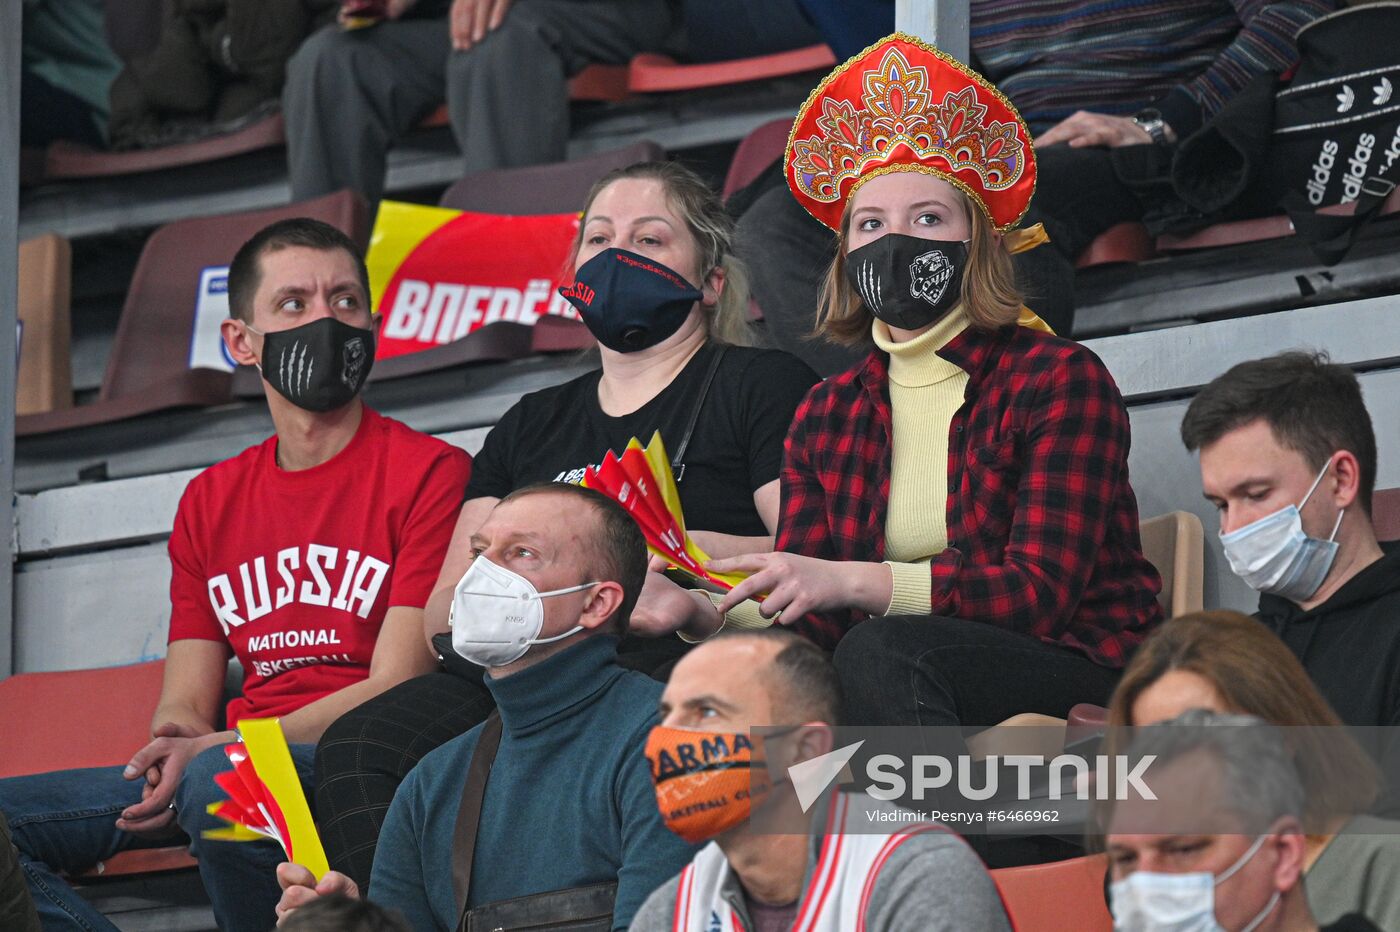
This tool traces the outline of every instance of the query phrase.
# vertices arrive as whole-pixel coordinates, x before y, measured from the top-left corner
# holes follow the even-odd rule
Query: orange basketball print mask
[[[749,733],[720,733],[656,726],[650,733],[645,750],[656,789],[658,804],[664,822],[671,831],[691,844],[700,844],[747,820],[755,800],[761,801],[772,787],[763,750],[763,738]]]
[[[847,200],[866,179],[894,171],[916,171],[940,176],[966,193],[1001,233],[1012,229],[1025,213],[1035,189],[1035,158],[1029,129],[1007,98],[981,75],[924,42],[896,32],[841,65],[819,84],[799,111],[788,142],[786,179],[798,202],[819,221],[838,232]]]

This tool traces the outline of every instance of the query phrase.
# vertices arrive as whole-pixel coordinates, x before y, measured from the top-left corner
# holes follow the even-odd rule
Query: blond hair
[[[703,306],[707,336],[711,341],[731,345],[748,346],[755,342],[749,320],[750,289],[747,269],[733,252],[734,222],[710,186],[693,171],[677,162],[640,162],[608,172],[594,184],[588,193],[583,213],[585,217],[597,196],[610,185],[621,180],[655,180],[663,186],[670,206],[684,222],[700,253],[699,269],[694,270],[699,284],[716,268],[723,270],[724,286],[714,307]],[[569,269],[573,267],[583,243],[584,227],[581,223],[569,257]]]
[[[992,330],[1017,322],[1023,302],[1010,257],[985,213],[970,203],[966,194],[955,188],[958,200],[969,217],[971,230],[968,264],[961,285],[960,305],[973,328]],[[857,345],[868,341],[874,317],[849,282],[846,273],[846,249],[853,194],[847,200],[837,237],[837,250],[821,286],[814,334],[844,345]]]

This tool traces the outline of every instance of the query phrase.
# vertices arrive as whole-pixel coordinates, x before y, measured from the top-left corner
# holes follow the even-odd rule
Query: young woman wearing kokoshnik
[[[1008,240],[1023,248],[1042,234],[1014,230],[1035,191],[1035,162],[1029,131],[1010,103],[978,74],[915,39],[896,33],[841,66],[819,85],[798,114],[789,142],[787,177],[793,193],[813,216],[837,232],[840,246],[826,281],[816,329],[837,342],[872,338],[877,347],[861,365],[814,388],[799,410],[787,441],[777,552],[713,561],[714,570],[752,572],[719,606],[739,616],[745,598],[766,594],[759,611],[834,650],[852,724],[993,724],[1021,711],[1064,715],[1075,702],[1106,700],[1130,651],[1161,618],[1158,575],[1141,553],[1136,501],[1128,480],[1129,421],[1122,398],[1103,363],[1088,349],[1044,331],[1016,292]]]
[[[800,360],[781,352],[746,347],[748,293],[741,266],[731,252],[732,224],[715,194],[694,173],[676,163],[642,163],[607,174],[591,190],[571,259],[576,281],[566,291],[600,344],[601,367],[566,383],[526,395],[497,421],[476,457],[458,522],[424,619],[427,636],[447,633],[452,594],[473,560],[472,537],[501,497],[537,481],[579,481],[585,467],[599,464],[609,450],[620,454],[633,436],[645,444],[658,429],[677,467],[680,499],[688,528],[707,554],[729,555],[773,547],[784,436],[799,402],[818,377]],[[424,754],[488,717],[494,704],[480,677],[483,667],[504,662],[497,652],[459,641],[456,650],[440,647],[449,669],[413,679],[333,723],[317,752],[317,810],[332,867],[367,882],[378,825],[406,771]],[[621,664],[661,677],[688,646],[676,635],[701,638],[719,627],[722,619],[705,593],[683,588],[659,573],[650,573],[619,649]],[[550,645],[526,645],[522,650],[551,651]]]

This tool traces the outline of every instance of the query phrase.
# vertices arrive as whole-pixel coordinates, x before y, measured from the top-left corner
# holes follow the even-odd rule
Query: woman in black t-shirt
[[[607,174],[590,192],[572,259],[578,283],[567,291],[600,344],[601,367],[567,383],[527,395],[501,418],[476,456],[462,511],[425,619],[431,633],[445,632],[452,590],[469,565],[470,539],[499,499],[514,490],[539,481],[580,481],[585,467],[599,464],[609,449],[620,454],[633,436],[645,443],[658,429],[672,456],[685,444],[678,486],[687,528],[713,558],[772,548],[778,513],[778,482],[784,439],[797,406],[818,377],[804,363],[783,352],[748,348],[748,292],[743,270],[730,251],[731,221],[709,187],[691,171],[673,162],[642,163]],[[712,633],[721,621],[710,600],[653,573],[632,615],[631,631],[652,638],[680,631],[696,639]]]
[[[687,528],[713,558],[772,549],[779,511],[778,481],[786,434],[800,400],[819,379],[808,366],[784,352],[748,348],[748,291],[742,267],[731,253],[732,222],[714,194],[696,174],[675,163],[656,161],[613,171],[595,185],[588,198],[572,260],[577,282],[565,291],[600,343],[601,367],[569,382],[525,396],[498,421],[477,455],[456,530],[424,619],[427,636],[447,632],[453,589],[470,564],[472,536],[499,500],[514,490],[538,481],[579,481],[586,466],[599,464],[609,449],[620,454],[633,436],[645,443],[659,429],[671,456],[679,455],[678,486]],[[366,888],[377,829],[401,778],[423,754],[485,719],[494,705],[480,678],[440,672],[406,682],[347,714],[329,728],[318,747],[316,808],[330,863]],[[704,638],[724,621],[704,591],[685,589],[656,571],[649,575],[620,648],[621,663],[663,678],[689,640]]]

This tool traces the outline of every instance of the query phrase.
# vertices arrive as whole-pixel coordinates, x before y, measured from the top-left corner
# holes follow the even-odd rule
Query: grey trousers
[[[664,49],[680,22],[676,0],[515,0],[501,25],[468,51],[453,51],[446,18],[395,21],[348,33],[333,25],[311,36],[289,62],[283,98],[292,196],[299,200],[350,187],[377,203],[383,192],[387,149],[440,104],[447,102],[453,132],[464,157],[466,172],[563,160],[569,132],[568,78],[593,63],[622,64],[639,52]]]

